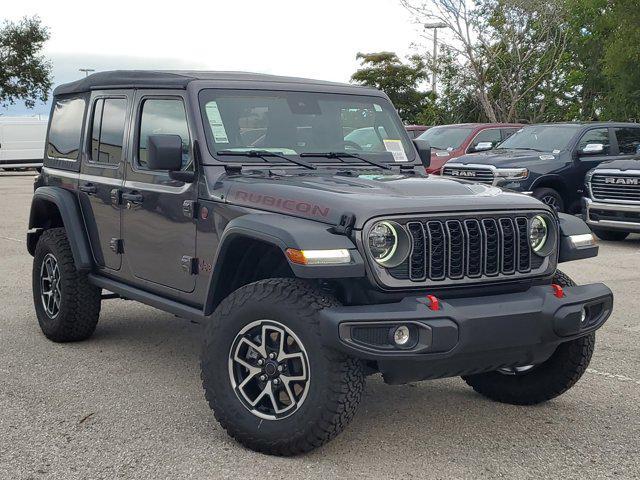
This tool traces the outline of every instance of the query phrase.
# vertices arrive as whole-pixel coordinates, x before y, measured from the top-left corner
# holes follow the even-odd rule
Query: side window
[[[604,149],[603,154],[608,155],[610,152],[610,145],[608,128],[598,128],[587,131],[582,137],[576,149],[580,150],[584,149],[588,144],[604,144]]]
[[[122,98],[99,98],[95,104],[92,124],[91,147],[91,161],[95,162],[111,164],[117,164],[122,159],[122,154],[125,124],[126,114],[126,99]]]
[[[623,128],[615,128],[615,133],[619,148],[619,153],[622,155],[629,155],[640,154],[640,127],[625,127]]]
[[[142,113],[140,118],[138,156],[139,167],[147,168],[147,162],[148,150],[147,152],[148,139],[150,135],[166,134],[179,135],[182,140],[182,169],[184,170],[191,166],[190,150],[189,152],[190,139],[185,108],[182,99],[145,99],[142,104]]]
[[[484,142],[491,142],[494,147],[501,142],[501,134],[500,129],[495,128],[493,129],[488,129],[484,130],[477,134],[470,145],[470,149],[474,149],[479,143]]]
[[[65,99],[55,99],[48,137],[48,142],[46,151],[47,157],[61,159],[74,160],[78,159],[85,106],[85,100],[81,98],[69,98]]]

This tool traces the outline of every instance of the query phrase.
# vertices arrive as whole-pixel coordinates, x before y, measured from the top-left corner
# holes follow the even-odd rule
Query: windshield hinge
[[[226,174],[240,174],[242,171],[242,165],[237,165],[225,164],[224,166]]]
[[[330,228],[329,231],[335,234],[350,236],[354,226],[356,217],[353,213],[344,213],[341,217],[338,225]]]

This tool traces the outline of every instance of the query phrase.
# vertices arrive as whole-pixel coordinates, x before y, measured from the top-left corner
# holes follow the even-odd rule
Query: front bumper
[[[583,208],[585,221],[592,229],[615,230],[630,232],[640,232],[640,204],[606,203],[592,200],[589,198],[583,198]]]
[[[613,295],[610,289],[601,283],[564,288],[564,296],[558,299],[550,285],[535,286],[524,292],[478,297],[439,300],[439,310],[434,310],[426,296],[407,297],[398,303],[359,306],[340,306],[322,310],[320,321],[323,343],[357,358],[375,361],[388,383],[403,383],[425,379],[464,375],[492,371],[499,368],[540,363],[549,358],[559,344],[588,334],[601,327],[611,314],[613,306]],[[407,343],[408,348],[399,348],[393,342],[392,333],[399,325],[406,325],[410,330],[412,340]],[[583,308],[587,319],[582,320]]]

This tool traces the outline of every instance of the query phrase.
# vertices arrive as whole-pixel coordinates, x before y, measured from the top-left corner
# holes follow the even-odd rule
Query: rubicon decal
[[[307,202],[261,194],[239,190],[235,192],[234,199],[239,202],[273,208],[277,210],[308,215],[317,217],[328,218],[331,208]]]

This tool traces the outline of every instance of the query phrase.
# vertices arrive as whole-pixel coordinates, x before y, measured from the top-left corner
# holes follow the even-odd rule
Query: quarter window
[[[628,127],[614,129],[619,149],[619,153],[622,155],[630,155],[640,154],[640,128]]]
[[[122,98],[108,98],[106,99],[98,99],[95,104],[92,126],[91,147],[91,161],[112,164],[116,164],[121,161],[122,155],[124,133],[126,114],[126,99]]]
[[[604,144],[604,149],[603,154],[608,155],[610,152],[610,148],[609,133],[608,128],[600,128],[596,129],[593,129],[586,132],[581,139],[577,147],[579,151],[584,149],[588,144]]]
[[[149,136],[162,134],[179,135],[182,140],[182,170],[186,169],[191,164],[190,151],[190,139],[185,109],[182,100],[178,99],[146,99],[142,105],[142,111],[140,123],[138,158],[139,165],[143,168],[147,168],[148,151],[147,150]]]
[[[82,126],[83,122],[85,106],[85,100],[80,98],[55,99],[48,137],[47,152],[47,157],[70,160],[77,160],[79,153]]]

